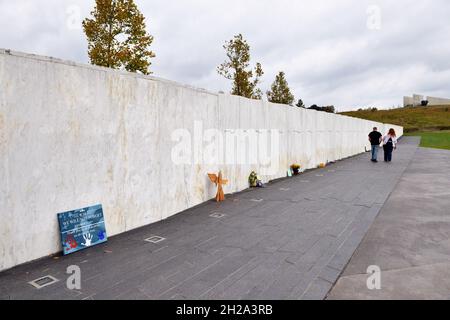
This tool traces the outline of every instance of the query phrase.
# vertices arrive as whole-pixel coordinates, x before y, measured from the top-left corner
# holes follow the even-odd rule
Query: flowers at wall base
[[[257,183],[257,173],[253,171],[252,171],[249,177],[249,183],[250,187],[256,187]]]
[[[255,171],[252,171],[249,177],[249,183],[250,187],[255,188],[255,187],[262,188],[263,186],[263,184],[261,180]]]
[[[293,164],[292,166],[291,164],[291,169],[294,175],[299,175],[300,173],[301,165],[297,164]]]

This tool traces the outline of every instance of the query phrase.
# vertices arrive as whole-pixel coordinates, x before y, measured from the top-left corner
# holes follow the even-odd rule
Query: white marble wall
[[[266,181],[284,176],[290,164],[297,162],[308,168],[316,167],[319,163],[340,159],[363,152],[369,146],[367,135],[375,124],[384,132],[393,127],[402,135],[402,128],[394,126],[226,95],[218,95],[165,80],[41,57],[0,50],[0,271],[60,251],[56,213],[102,203],[109,236],[159,221],[215,197],[215,189],[208,180],[207,173],[222,170],[230,182],[225,191],[236,192],[247,188],[247,179],[251,170],[262,170],[258,165],[204,164],[174,165],[171,156],[175,143],[172,139],[173,131],[184,128],[194,135],[195,123],[200,121],[205,129],[215,128],[225,135],[228,129],[280,129],[279,167],[272,175],[263,177]]]

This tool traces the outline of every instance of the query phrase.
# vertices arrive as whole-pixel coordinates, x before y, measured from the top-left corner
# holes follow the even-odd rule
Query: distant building
[[[426,101],[428,106],[432,106],[449,105],[450,107],[450,99],[444,98],[433,97],[429,96],[425,98],[423,95],[414,94],[412,97],[405,96],[403,99],[403,106],[406,107],[414,107],[421,106],[423,101]]]

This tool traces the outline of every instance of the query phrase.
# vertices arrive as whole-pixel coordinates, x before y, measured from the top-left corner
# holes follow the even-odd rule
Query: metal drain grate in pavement
[[[167,239],[159,236],[153,236],[144,240],[147,242],[156,244],[161,242]]]
[[[29,284],[36,288],[37,289],[41,289],[45,287],[49,286],[59,281],[59,280],[52,276],[48,275],[43,277],[42,277],[29,282]]]
[[[210,214],[210,217],[220,219],[226,217],[226,214],[221,213],[217,212],[213,212],[215,213]]]

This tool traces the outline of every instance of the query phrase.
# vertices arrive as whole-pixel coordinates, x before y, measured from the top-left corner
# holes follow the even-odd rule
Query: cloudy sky
[[[147,30],[156,38],[151,49],[157,54],[152,67],[153,75],[215,91],[229,91],[231,85],[217,74],[216,68],[225,58],[222,43],[241,32],[251,45],[253,63],[261,62],[265,73],[261,87],[264,91],[268,89],[278,71],[284,71],[295,96],[302,99],[306,105],[335,105],[339,111],[371,106],[388,108],[402,103],[402,96],[417,93],[433,96],[450,97],[450,0],[312,0],[135,0],[147,20]],[[81,28],[81,22],[93,8],[95,0],[0,0],[0,47],[88,63],[86,40]]]

